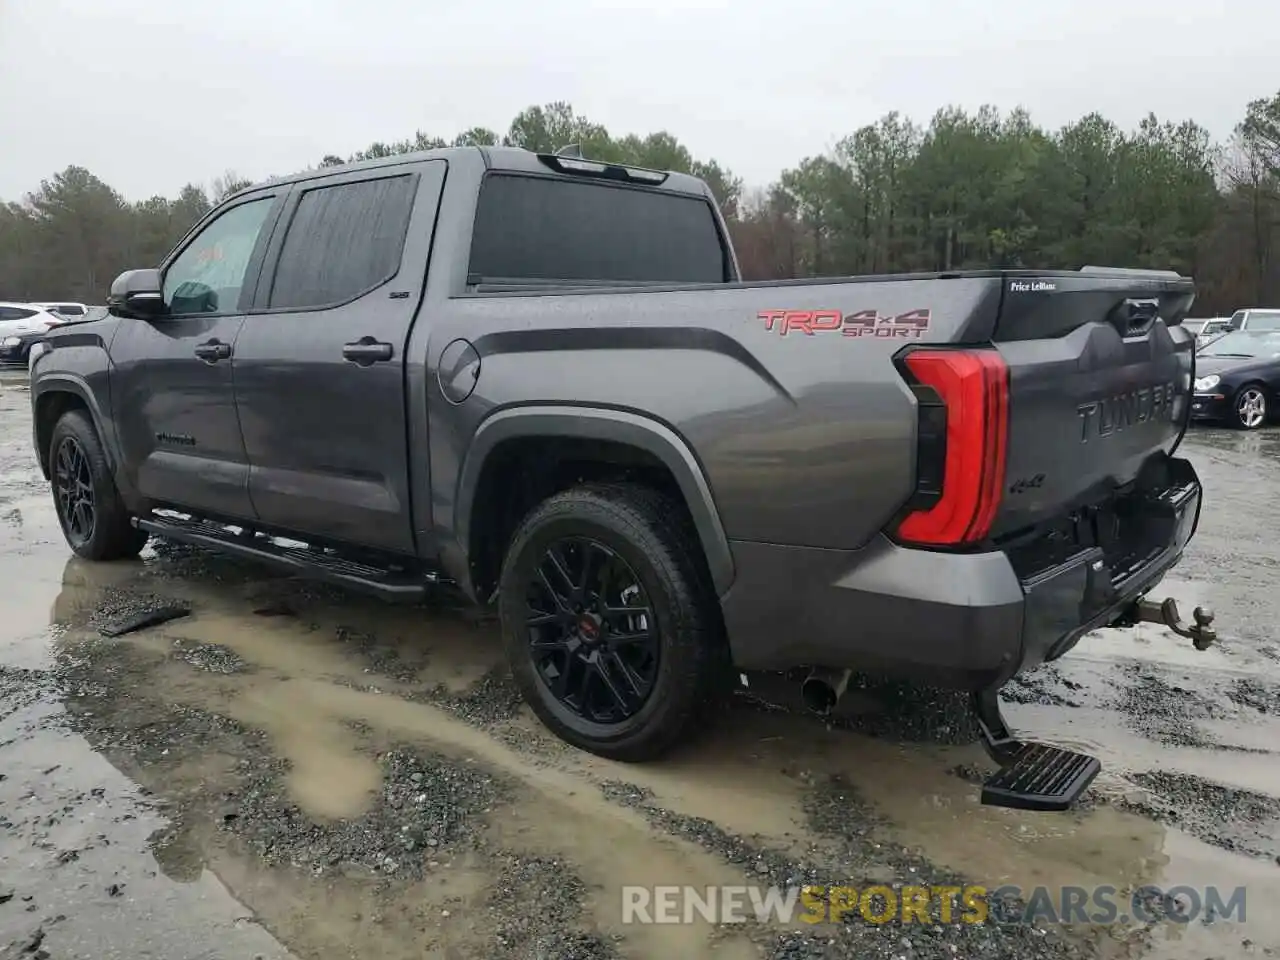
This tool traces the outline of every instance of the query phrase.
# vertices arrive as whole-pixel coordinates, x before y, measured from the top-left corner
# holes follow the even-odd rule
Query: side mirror
[[[162,279],[159,269],[139,269],[124,272],[113,281],[108,298],[108,308],[110,313],[117,316],[141,319],[150,319],[163,315],[166,311],[162,290]]]

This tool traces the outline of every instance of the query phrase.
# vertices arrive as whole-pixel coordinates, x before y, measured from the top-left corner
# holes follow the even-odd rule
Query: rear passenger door
[[[410,554],[416,550],[410,508],[404,352],[425,281],[434,221],[447,161],[437,160],[377,168],[298,183],[289,199],[269,251],[253,305],[237,342],[234,368],[237,404],[249,465],[249,494],[262,523],[307,536]]]

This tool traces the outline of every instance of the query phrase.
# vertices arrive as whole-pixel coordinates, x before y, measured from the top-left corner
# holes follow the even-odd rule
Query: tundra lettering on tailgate
[[[1176,399],[1175,384],[1164,383],[1102,398],[1077,406],[1077,413],[1081,424],[1080,443],[1087,443],[1090,439],[1107,437],[1133,425],[1151,421],[1171,421],[1175,419]]]

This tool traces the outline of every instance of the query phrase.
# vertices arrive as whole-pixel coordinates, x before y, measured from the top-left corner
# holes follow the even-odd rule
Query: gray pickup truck
[[[1002,767],[983,788],[987,803],[1064,810],[1099,771],[1095,758],[1015,738],[1003,724],[995,692],[1016,673],[1066,653],[1089,629],[1155,619],[1204,644],[1213,638],[1207,613],[1186,627],[1172,605],[1143,598],[1180,557],[1198,522],[1202,490],[1190,463],[1172,456],[1187,426],[1194,338],[1179,325],[1195,298],[1192,281],[1173,273],[1086,268],[1077,272],[983,272],[743,283],[724,223],[704,182],[688,176],[503,148],[454,148],[314,171],[245,190],[214,208],[157,268],[128,271],[112,284],[109,317],[52,331],[31,366],[35,445],[71,549],[95,561],[135,556],[152,534],[262,561],[400,601],[419,602],[435,584],[451,584],[477,603],[497,603],[511,672],[533,711],[563,739],[599,755],[635,761],[657,756],[691,734],[718,696],[762,671],[795,676],[813,708],[832,709],[853,670],[970,691],[988,749]]]

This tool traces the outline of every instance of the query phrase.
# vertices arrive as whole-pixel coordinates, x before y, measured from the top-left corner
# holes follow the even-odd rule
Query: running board
[[[1071,809],[1092,783],[1101,769],[1100,762],[1094,757],[1050,745],[1016,740],[1006,726],[1000,707],[997,690],[991,689],[974,694],[973,703],[984,746],[991,756],[1002,768],[986,780],[982,789],[981,802],[986,805],[1038,811],[1065,811]]]
[[[307,546],[286,546],[273,537],[248,531],[240,532],[221,524],[200,519],[153,515],[133,520],[135,526],[154,535],[263,563],[302,576],[373,594],[396,603],[415,603],[426,598],[429,585],[444,582],[427,572],[400,567],[381,567],[346,559],[332,550]]]

